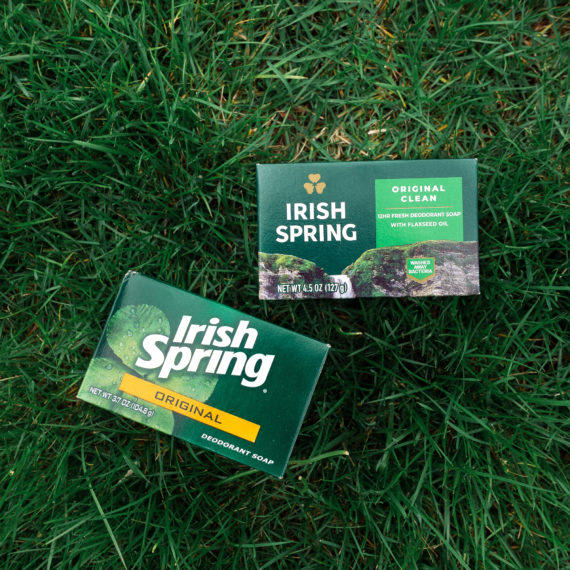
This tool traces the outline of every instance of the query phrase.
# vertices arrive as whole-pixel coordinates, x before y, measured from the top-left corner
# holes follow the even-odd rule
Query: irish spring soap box
[[[477,214],[477,161],[473,159],[277,164],[262,164],[257,166],[259,241],[259,298],[264,299],[283,299],[422,296],[431,295],[470,295],[479,293]]]
[[[131,271],[124,278],[99,343],[78,393],[79,398],[167,434],[172,434],[192,443],[276,476],[283,474],[329,348],[329,346]]]

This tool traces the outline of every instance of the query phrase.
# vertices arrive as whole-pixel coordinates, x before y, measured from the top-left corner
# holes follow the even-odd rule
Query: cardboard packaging
[[[232,309],[130,271],[124,278],[103,333],[78,394],[78,398],[140,423],[279,477],[283,474],[328,351],[329,346]]]
[[[259,243],[259,297],[264,300],[281,299],[471,295],[479,293],[477,214],[477,161],[473,159],[277,164],[257,164]]]

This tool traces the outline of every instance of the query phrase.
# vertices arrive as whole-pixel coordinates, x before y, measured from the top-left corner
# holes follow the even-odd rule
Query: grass
[[[90,568],[567,568],[570,563],[568,408],[568,169],[568,11],[563,2],[360,2],[188,3],[177,0],[6,0],[0,8],[0,254],[2,326],[0,349],[1,492],[0,559],[7,569]],[[327,342],[333,346],[284,479],[277,480],[75,400],[122,275],[130,268]],[[478,297],[263,303],[257,300],[255,162],[478,157],[481,293]]]

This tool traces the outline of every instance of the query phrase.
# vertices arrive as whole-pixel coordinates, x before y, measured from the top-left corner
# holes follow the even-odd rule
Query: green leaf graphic
[[[161,334],[168,337],[170,333],[170,324],[165,314],[157,307],[145,304],[139,305],[128,305],[118,310],[109,321],[106,334],[108,344],[125,365],[149,377],[146,371],[136,368],[135,363],[138,357],[144,354],[142,343],[145,337],[151,334]]]

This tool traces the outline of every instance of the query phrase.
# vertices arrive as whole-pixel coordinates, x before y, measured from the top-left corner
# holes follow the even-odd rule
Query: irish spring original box
[[[259,295],[261,299],[341,298],[363,297],[446,295],[470,295],[479,293],[477,214],[477,162],[473,159],[440,160],[272,164],[257,165],[259,241]]]
[[[79,398],[150,427],[185,440],[276,476],[282,476],[328,351],[328,346],[224,306],[130,271],[125,276],[103,333],[78,394]]]

